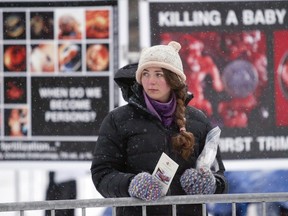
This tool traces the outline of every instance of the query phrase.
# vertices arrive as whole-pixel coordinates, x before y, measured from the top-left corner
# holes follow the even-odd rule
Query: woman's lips
[[[154,93],[159,91],[156,89],[149,89],[148,91]]]

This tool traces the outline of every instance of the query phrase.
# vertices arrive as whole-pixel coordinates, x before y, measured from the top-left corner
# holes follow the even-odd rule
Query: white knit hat
[[[136,79],[138,83],[141,83],[141,76],[144,69],[150,67],[159,67],[164,68],[171,71],[178,75],[180,79],[181,79],[183,83],[186,79],[186,77],[184,73],[183,68],[182,62],[178,52],[181,48],[181,46],[178,42],[172,41],[167,45],[158,45],[147,48],[144,48],[141,53],[139,61],[138,68],[136,72]]]

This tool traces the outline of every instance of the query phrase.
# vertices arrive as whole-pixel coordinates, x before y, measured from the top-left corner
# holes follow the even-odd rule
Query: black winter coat
[[[202,112],[192,107],[187,106],[186,111],[186,129],[194,134],[195,138],[195,145],[194,152],[188,160],[184,160],[181,156],[173,151],[171,141],[171,136],[175,135],[179,130],[175,123],[169,129],[163,125],[159,119],[150,113],[146,107],[142,93],[142,86],[135,83],[131,86],[131,77],[126,79],[127,73],[124,67],[124,72],[120,70],[119,73],[125,74],[120,79],[114,78],[122,90],[123,96],[129,104],[117,108],[110,112],[105,118],[101,126],[98,139],[93,154],[94,157],[92,162],[91,171],[93,182],[96,188],[103,197],[129,197],[128,188],[131,180],[137,173],[144,172],[152,173],[163,151],[179,165],[176,175],[174,177],[167,195],[186,195],[180,184],[180,177],[186,169],[195,168],[197,158],[201,152],[204,146],[207,133],[211,130],[211,126],[206,117]],[[218,150],[215,174],[217,185],[216,193],[224,193],[226,189],[227,185],[223,174],[225,170]],[[179,205],[177,208],[177,215],[202,215],[201,205]],[[161,215],[165,216],[172,215],[172,206],[147,206],[147,216]],[[124,207],[122,208],[117,208],[117,215],[125,216],[142,215],[140,207]]]

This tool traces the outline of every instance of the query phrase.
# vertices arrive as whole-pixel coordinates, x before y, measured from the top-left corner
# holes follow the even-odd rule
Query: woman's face
[[[150,67],[145,69],[144,69],[142,73],[141,82],[143,86],[144,90],[149,97],[157,101],[162,102],[166,102],[169,100],[171,92],[171,88],[166,81],[164,75],[162,68],[158,67]]]

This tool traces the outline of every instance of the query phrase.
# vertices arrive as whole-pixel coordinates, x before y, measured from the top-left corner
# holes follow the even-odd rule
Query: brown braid
[[[165,69],[163,69],[166,81],[175,93],[176,95],[176,99],[177,103],[175,115],[176,124],[177,124],[179,128],[179,132],[176,136],[172,137],[172,143],[174,150],[180,154],[186,161],[188,158],[192,153],[194,149],[195,139],[193,133],[189,132],[186,131],[186,127],[185,110],[186,110],[185,101],[187,97],[187,93],[186,84],[182,82],[176,74]]]

